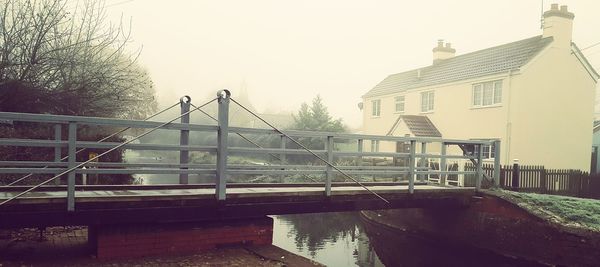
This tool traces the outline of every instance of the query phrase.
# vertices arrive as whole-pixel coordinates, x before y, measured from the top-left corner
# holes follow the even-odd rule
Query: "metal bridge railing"
[[[0,112],[0,120],[53,125],[57,128],[68,127],[68,136],[63,141],[58,130],[52,140],[5,138],[0,135],[0,146],[38,147],[55,148],[55,161],[0,161],[0,174],[54,174],[53,178],[33,187],[20,196],[64,175],[68,176],[67,190],[68,210],[75,210],[75,174],[179,174],[179,184],[188,184],[188,174],[215,175],[215,199],[226,200],[226,188],[232,177],[258,175],[282,176],[289,175],[299,175],[324,186],[326,195],[330,197],[332,184],[337,180],[350,181],[369,189],[362,184],[365,177],[400,178],[407,182],[409,192],[413,193],[417,182],[432,183],[426,178],[436,176],[438,185],[447,186],[446,178],[452,175],[477,175],[475,189],[479,191],[484,174],[482,168],[482,146],[494,145],[498,156],[500,145],[499,140],[459,140],[434,138],[403,137],[340,133],[250,128],[229,126],[229,105],[231,98],[228,91],[221,91],[216,99],[218,103],[218,113],[215,119],[219,125],[204,125],[190,123],[190,113],[200,109],[206,105],[196,106],[191,104],[191,99],[181,99],[181,116],[167,122],[72,116]],[[158,129],[179,131],[179,144],[168,144],[132,143],[133,139],[123,143],[82,141],[77,139],[77,127],[83,125],[94,127],[103,126],[150,129],[134,139],[142,137]],[[172,151],[179,152],[179,163],[136,163],[77,161],[75,155],[78,149],[107,149],[101,156],[116,149]],[[264,165],[228,164],[232,155],[251,156],[261,155],[270,156],[276,161]],[[194,132],[202,132],[215,135],[217,144],[190,145],[190,134]],[[190,152],[202,152],[216,155],[216,162],[208,164],[190,163]],[[366,141],[374,143],[402,144],[406,149],[400,152],[390,149],[365,151]],[[474,161],[477,167],[475,171],[448,170],[449,161],[464,160]],[[275,146],[260,145],[247,136],[269,136],[279,140],[279,144]],[[308,151],[298,139],[318,140],[322,147]],[[254,145],[242,147],[230,145],[230,140],[235,134]],[[394,164],[381,166],[370,166],[363,163],[367,160],[393,159]],[[303,155],[316,159],[309,162],[295,162],[289,159],[299,155]],[[458,147],[467,145],[474,148],[475,153],[463,153]],[[62,162],[61,149],[68,149],[68,162]],[[336,148],[341,144],[352,144],[353,150]],[[436,169],[428,165],[430,161],[436,161],[440,168]],[[493,183],[497,184],[500,173],[493,173]],[[335,162],[344,159],[354,164],[346,165]],[[499,166],[499,159],[494,159],[495,166]]]

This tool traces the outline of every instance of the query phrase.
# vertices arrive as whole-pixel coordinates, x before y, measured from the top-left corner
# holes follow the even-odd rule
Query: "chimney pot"
[[[446,59],[454,57],[456,49],[452,48],[450,43],[446,43],[444,46],[444,40],[442,39],[438,39],[438,42],[436,47],[432,49],[433,53],[433,64],[436,64]]]
[[[575,15],[571,12],[568,11],[567,5],[561,5],[559,9],[559,4],[552,4],[551,9],[543,13],[543,37],[553,37],[553,44],[558,47],[566,48],[565,51],[570,49],[572,38],[572,28],[573,20]]]

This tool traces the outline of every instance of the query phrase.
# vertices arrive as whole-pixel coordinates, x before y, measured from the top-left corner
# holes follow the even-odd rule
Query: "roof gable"
[[[401,92],[409,89],[446,83],[473,78],[491,75],[517,69],[524,65],[528,62],[552,41],[552,37],[542,38],[541,35],[526,39],[469,53],[444,60],[436,64],[429,66],[400,73],[390,75],[363,96],[364,97],[369,97]]]
[[[404,122],[408,129],[414,136],[419,137],[442,137],[440,132],[427,116],[413,115],[400,115],[388,132],[387,135],[393,135],[394,131],[397,129],[401,122]]]

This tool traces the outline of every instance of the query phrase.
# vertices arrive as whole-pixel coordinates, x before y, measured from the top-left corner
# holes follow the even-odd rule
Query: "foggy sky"
[[[432,62],[432,50],[438,38],[451,42],[458,55],[542,34],[540,27],[541,1],[534,0],[484,1],[479,0],[459,1],[362,1],[337,0],[317,1],[296,0],[248,1],[192,1],[106,0],[108,16],[113,21],[132,21],[133,50],[143,46],[140,62],[151,74],[162,107],[174,103],[182,95],[190,95],[197,104],[220,89],[229,88],[235,97],[244,83],[253,104],[262,112],[296,111],[302,102],[308,102],[319,93],[334,117],[340,117],[353,128],[361,125],[362,114],[357,107],[360,97],[388,75],[428,65]],[[600,42],[600,0],[561,0],[559,4],[566,4],[575,15],[573,39],[581,49]],[[600,70],[600,45],[583,51],[596,70]],[[552,2],[545,1],[544,10],[548,10]]]

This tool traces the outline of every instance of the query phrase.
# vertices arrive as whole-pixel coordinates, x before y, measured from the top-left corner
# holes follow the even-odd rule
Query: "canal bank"
[[[596,266],[600,257],[600,232],[590,227],[585,227],[575,221],[568,223],[554,212],[538,208],[540,204],[536,202],[541,196],[518,197],[518,193],[510,193],[499,191],[488,191],[476,198],[468,209],[456,210],[428,209],[411,209],[376,211],[363,211],[362,215],[368,222],[377,224],[399,232],[407,232],[437,240],[451,241],[454,243],[468,245],[486,249],[503,255],[551,265],[578,266]],[[570,202],[577,203],[583,201],[587,203],[594,200],[579,200],[571,198],[553,197],[554,204],[570,201],[567,206],[571,206]],[[542,196],[546,201],[548,196]]]
[[[0,266],[4,267],[9,266],[302,266],[324,266],[316,262],[297,255],[273,245],[247,246],[232,246],[206,250],[195,253],[162,255],[158,256],[125,258],[105,260],[99,259],[94,254],[88,243],[88,227],[49,227],[41,236],[38,229],[29,228],[16,230],[0,230]]]

